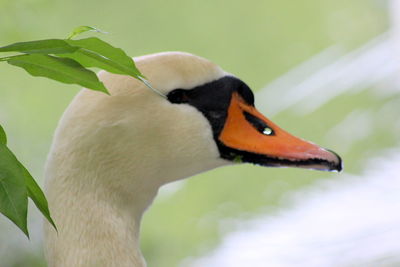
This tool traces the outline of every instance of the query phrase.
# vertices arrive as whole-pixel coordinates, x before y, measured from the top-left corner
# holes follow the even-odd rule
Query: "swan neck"
[[[83,177],[58,177],[49,181],[47,185],[47,192],[51,211],[58,228],[58,233],[49,225],[45,225],[45,236],[46,256],[50,267],[91,266],[130,266],[141,267],[146,266],[145,262],[140,251],[139,236],[142,215],[157,193],[157,188],[143,188],[140,184],[135,185],[141,188],[142,194],[122,190],[117,186],[103,183],[104,179],[98,177],[87,179]],[[88,184],[82,183],[82,181],[92,181]]]

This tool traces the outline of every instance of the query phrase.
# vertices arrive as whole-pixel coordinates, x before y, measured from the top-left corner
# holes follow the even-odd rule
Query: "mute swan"
[[[111,97],[85,88],[76,96],[63,115],[57,128],[46,166],[46,188],[50,209],[58,228],[58,234],[49,224],[45,224],[45,252],[49,267],[128,266],[142,267],[146,265],[139,248],[139,229],[142,215],[153,200],[161,185],[237,161],[269,166],[283,166],[300,167],[324,170],[341,170],[341,160],[336,154],[288,134],[257,111],[254,106],[254,96],[246,84],[207,60],[190,54],[178,52],[166,52],[135,58],[137,65],[154,87],[161,91],[167,98],[159,96],[131,77],[100,72],[99,76],[111,93]]]

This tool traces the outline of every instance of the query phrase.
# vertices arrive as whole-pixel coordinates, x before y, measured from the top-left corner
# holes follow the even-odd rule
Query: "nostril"
[[[257,131],[265,135],[271,136],[275,135],[275,133],[272,128],[267,125],[264,121],[249,113],[245,111],[243,113],[247,121],[253,125],[253,127],[257,129]]]

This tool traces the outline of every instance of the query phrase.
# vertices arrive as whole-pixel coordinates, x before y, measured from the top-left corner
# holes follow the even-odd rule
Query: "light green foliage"
[[[20,42],[1,47],[0,52],[19,52],[24,54],[0,58],[0,62],[5,61],[12,65],[20,67],[26,70],[30,75],[45,77],[64,83],[71,84],[77,84],[87,88],[103,92],[109,94],[101,81],[99,81],[95,73],[87,68],[90,67],[96,67],[113,73],[129,75],[144,82],[149,87],[154,90],[146,81],[144,77],[136,67],[134,62],[121,48],[116,48],[104,41],[94,37],[76,40],[70,39],[81,33],[88,31],[100,31],[92,27],[86,26],[82,26],[75,29],[67,39],[50,39],[25,42]]]

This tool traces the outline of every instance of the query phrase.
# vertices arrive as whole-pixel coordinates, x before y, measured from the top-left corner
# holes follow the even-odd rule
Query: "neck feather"
[[[139,231],[142,214],[151,203],[161,185],[227,164],[227,162],[220,159],[218,149],[212,137],[212,131],[208,121],[200,112],[189,106],[173,105],[146,89],[139,91],[135,88],[131,88],[135,93],[129,96],[107,96],[88,90],[81,91],[64,114],[57,129],[47,163],[46,172],[46,194],[49,201],[49,207],[58,229],[58,234],[47,224],[45,228],[45,251],[50,267],[132,266],[141,267],[145,265],[139,249]],[[126,86],[124,78],[110,77],[119,81],[106,87]]]
[[[63,165],[55,163],[59,161],[56,156],[49,160],[51,166],[59,166],[54,173],[52,168],[48,168],[46,189],[51,212],[58,228],[58,234],[49,224],[45,225],[45,251],[49,267],[92,266],[130,266],[141,267],[146,265],[139,248],[139,233],[142,214],[151,203],[156,194],[158,187],[132,183],[131,188],[121,188],[117,183],[129,177],[123,178],[124,173],[114,171],[113,175],[108,172],[100,171],[101,172],[69,171],[73,168],[63,160]],[[101,176],[115,177],[115,183],[111,184]],[[141,179],[132,179],[132,181],[141,181]],[[81,174],[86,172],[86,177]]]

